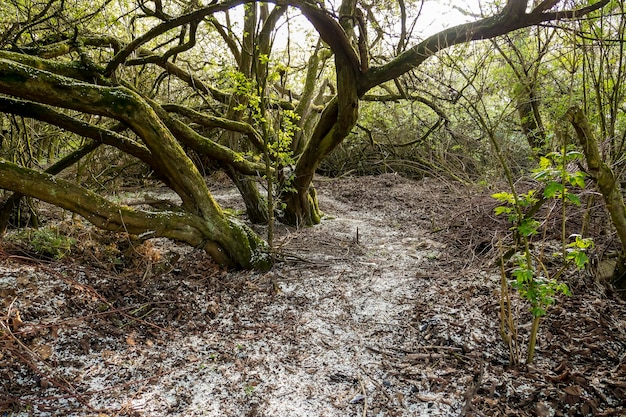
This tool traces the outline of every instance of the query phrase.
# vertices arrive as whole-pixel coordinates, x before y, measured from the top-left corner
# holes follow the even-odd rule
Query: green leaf
[[[571,185],[576,186],[581,188],[585,188],[585,178],[586,174],[582,172],[579,171],[569,176],[569,181]]]
[[[539,163],[539,167],[542,171],[543,170],[552,166],[552,163],[550,159],[542,156],[540,159]]]
[[[554,198],[555,196],[559,195],[564,191],[565,187],[560,183],[553,181],[551,181],[546,184],[543,194],[545,198]]]
[[[571,296],[572,294],[569,288],[565,283],[561,283],[556,286],[556,290],[563,294],[567,296]]]
[[[525,285],[533,280],[534,272],[532,269],[522,268],[517,268],[513,270],[512,274],[516,279],[516,283],[519,285]]]
[[[499,201],[504,202],[511,204],[515,203],[513,194],[505,192],[502,192],[498,193],[492,194],[492,198],[493,198]]]
[[[567,258],[573,260],[576,266],[579,270],[582,270],[589,261],[589,259],[585,252],[579,251],[575,251],[568,254]]]
[[[574,194],[570,193],[566,193],[565,195],[566,199],[577,206],[581,206],[581,202],[578,196]]]
[[[548,153],[545,157],[547,159],[551,162],[552,161],[559,160],[561,156],[561,154],[562,153],[553,151],[553,152]]]
[[[512,209],[512,208],[504,206],[499,206],[494,209],[495,215],[506,214],[507,214],[511,213]]]
[[[581,160],[583,159],[583,153],[579,151],[568,151],[566,154],[566,158],[568,161]]]
[[[538,307],[534,307],[530,309],[533,316],[534,317],[542,317],[546,315],[546,311],[544,308]]]
[[[535,197],[536,191],[537,190],[531,190],[524,194],[520,195],[519,197],[518,204],[523,207],[526,207],[531,205],[537,202],[537,198]]]
[[[536,234],[538,232],[537,230],[540,224],[539,222],[534,219],[524,219],[517,228],[520,233],[521,234],[526,237]]]

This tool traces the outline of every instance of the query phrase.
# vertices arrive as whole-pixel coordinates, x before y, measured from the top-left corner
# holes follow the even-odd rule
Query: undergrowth
[[[21,229],[6,236],[7,240],[19,245],[26,247],[28,251],[40,257],[59,260],[65,257],[71,253],[77,242],[75,239],[64,234],[56,226],[46,226],[36,229],[29,228]]]

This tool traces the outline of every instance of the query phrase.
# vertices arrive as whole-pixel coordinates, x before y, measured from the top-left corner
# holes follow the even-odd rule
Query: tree
[[[623,197],[624,152],[626,144],[626,126],[623,121],[626,110],[623,105],[626,94],[626,85],[623,80],[626,69],[625,39],[626,31],[626,23],[623,18],[626,11],[623,2],[618,2],[615,14],[609,13],[599,22],[579,22],[573,33],[580,46],[575,62],[579,66],[577,73],[580,79],[571,86],[576,93],[567,112],[567,119],[574,129],[575,135],[585,156],[588,173],[602,196],[620,244],[612,277],[614,285],[622,291],[626,286],[626,208]]]
[[[352,0],[344,0],[337,10],[314,0],[275,0],[273,7],[253,1],[225,0],[204,6],[195,1],[171,2],[139,0],[136,9],[123,1],[116,4],[107,0],[88,8],[56,0],[41,3],[13,0],[2,5],[15,20],[0,33],[0,110],[5,113],[32,118],[115,148],[142,161],[180,197],[180,206],[166,211],[140,211],[116,204],[81,185],[4,160],[0,160],[0,188],[35,197],[84,216],[98,227],[151,236],[167,236],[203,248],[221,264],[246,268],[267,268],[271,262],[265,242],[237,220],[224,213],[212,197],[191,154],[197,154],[226,170],[242,192],[253,220],[261,221],[268,216],[252,177],[282,177],[285,163],[274,151],[287,122],[301,128],[290,137],[295,168],[283,191],[282,220],[295,225],[311,225],[319,222],[320,214],[312,181],[318,164],[356,127],[360,102],[366,94],[412,71],[441,50],[462,43],[491,38],[548,21],[579,18],[606,6],[610,0],[601,0],[568,10],[554,10],[558,2],[544,1],[529,8],[529,1],[511,0],[495,15],[441,31],[409,47],[407,4],[399,2],[402,32],[390,58],[371,57],[380,40],[371,6]],[[297,10],[312,24],[326,48],[318,43],[307,61],[307,71],[299,77],[301,87],[295,92],[286,88],[285,78],[290,75],[282,57],[272,61],[272,40],[279,20]],[[235,63],[219,80],[202,68],[224,66],[212,61]],[[245,5],[242,37],[235,36],[236,24],[230,15]],[[368,43],[368,21],[378,36]],[[321,76],[332,69],[334,81]],[[324,65],[332,54],[334,66]],[[212,46],[220,38],[224,48]],[[164,89],[165,80],[176,88]]]
[[[528,41],[529,33],[523,33],[521,39],[514,39],[508,36],[504,36],[504,45],[500,46],[497,41],[493,41],[494,46],[500,53],[515,77],[515,81],[512,93],[515,100],[522,130],[531,148],[536,149],[542,154],[547,144],[546,131],[540,111],[540,80],[539,73],[542,62],[549,50],[550,42],[556,32],[551,31],[543,38],[539,32],[532,43]],[[532,51],[533,46],[536,51]]]

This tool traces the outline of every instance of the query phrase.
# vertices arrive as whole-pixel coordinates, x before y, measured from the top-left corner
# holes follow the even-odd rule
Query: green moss
[[[7,237],[7,239],[26,246],[36,254],[42,257],[56,259],[61,259],[70,254],[76,244],[76,240],[60,233],[58,229],[54,227],[45,227],[38,229],[23,229],[13,235]]]

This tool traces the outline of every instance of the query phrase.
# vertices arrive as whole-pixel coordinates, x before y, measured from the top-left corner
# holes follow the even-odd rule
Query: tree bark
[[[78,162],[84,157],[99,147],[102,144],[94,141],[78,149],[60,160],[45,170],[45,172],[51,175],[55,175]],[[25,194],[19,192],[15,192],[5,200],[5,201],[0,207],[0,237],[6,232],[11,215],[20,208],[20,203]]]
[[[601,159],[597,141],[587,118],[581,109],[576,107],[571,107],[567,114],[569,120],[576,132],[580,144],[583,149],[590,174],[602,195],[614,226],[621,243],[622,249],[616,268],[614,276],[616,286],[623,289],[626,288],[626,206],[623,199],[620,187],[620,183],[610,167]]]
[[[531,148],[541,150],[546,146],[546,136],[539,110],[539,101],[536,96],[535,88],[532,86],[521,85],[516,93],[515,99],[517,103],[517,109],[520,120],[520,124],[523,131]]]
[[[131,233],[142,233],[152,229],[160,236],[171,237],[195,245],[200,245],[221,264],[246,268],[267,268],[270,263],[265,253],[266,246],[261,239],[242,225],[225,215],[210,194],[204,180],[164,122],[160,119],[150,103],[134,92],[124,87],[112,87],[89,84],[41,70],[6,59],[0,58],[0,89],[6,94],[51,105],[114,118],[127,124],[142,140],[152,155],[152,163],[161,175],[168,178],[170,186],[182,199],[182,206],[186,213],[183,217],[171,213],[153,214],[138,214],[125,208],[118,207],[98,196],[64,182],[54,187],[54,179],[23,170],[2,161],[3,176],[0,187],[36,197],[76,212],[103,228],[116,229],[125,228]],[[70,195],[82,203],[74,203],[65,197]],[[42,189],[37,180],[48,187]],[[39,60],[43,66],[47,64],[45,60]],[[98,209],[99,204],[107,209]],[[67,193],[61,196],[65,188]],[[186,227],[184,221],[190,221]]]

